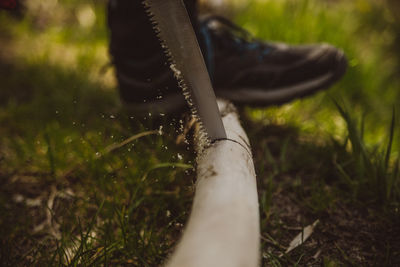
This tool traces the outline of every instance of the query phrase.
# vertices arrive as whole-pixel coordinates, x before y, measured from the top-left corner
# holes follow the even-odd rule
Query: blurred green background
[[[350,65],[348,72],[344,79],[330,91],[305,100],[301,100],[281,107],[249,111],[255,119],[268,122],[292,123],[305,130],[342,136],[345,131],[344,123],[330,99],[344,101],[358,119],[365,117],[366,128],[365,132],[368,143],[378,143],[386,136],[393,109],[400,104],[399,75],[400,66],[399,33],[400,23],[396,14],[400,13],[397,1],[367,0],[345,1],[336,0],[318,1],[307,0],[299,1],[253,1],[230,1],[235,5],[226,13],[234,16],[236,21],[260,39],[294,44],[327,42],[343,49],[348,57]],[[27,64],[50,65],[59,68],[86,74],[87,80],[99,82],[104,90],[116,92],[116,85],[111,69],[106,66],[109,62],[107,51],[107,30],[105,22],[105,1],[64,1],[50,0],[46,1],[32,0],[27,2],[27,11],[23,18],[12,22],[7,17],[7,12],[2,12],[2,40],[3,54],[10,54],[6,51],[12,50],[12,61],[22,61]],[[1,94],[7,94],[7,89],[3,89]],[[8,81],[4,76],[3,83]]]
[[[153,266],[164,260],[176,242],[187,217],[193,195],[193,152],[190,147],[176,146],[175,124],[162,135],[152,132],[122,110],[113,69],[108,54],[108,30],[106,26],[105,0],[27,0],[21,11],[0,11],[0,176],[3,186],[0,192],[0,212],[1,260],[11,266],[37,263],[41,266],[63,264],[91,265],[105,263]],[[281,106],[262,109],[245,108],[243,114],[250,122],[246,129],[252,138],[258,175],[262,214],[267,214],[265,220],[273,222],[269,209],[274,192],[281,192],[280,175],[292,175],[301,168],[314,171],[312,165],[325,164],[327,170],[310,175],[344,177],[338,186],[322,179],[324,186],[312,187],[315,194],[305,200],[312,214],[319,216],[341,199],[371,200],[363,204],[377,203],[398,214],[400,190],[398,176],[400,141],[399,134],[400,110],[400,5],[398,0],[232,0],[231,5],[218,9],[260,39],[294,44],[327,42],[343,49],[350,61],[346,77],[327,92]],[[36,227],[46,218],[48,200],[51,191],[74,192],[73,201],[60,202],[52,208],[56,219],[50,234]],[[296,132],[295,142],[280,139],[274,143],[279,152],[278,156],[261,151],[268,148],[259,127],[277,127],[279,136],[287,136],[285,132]],[[143,136],[110,153],[110,148],[143,131]],[[27,204],[29,199],[38,199],[44,209],[39,212]],[[202,1],[204,11],[219,2]],[[324,190],[328,184],[341,192],[336,194]],[[301,174],[289,185],[298,189]],[[297,259],[286,258],[284,264],[293,265]],[[346,111],[342,115],[335,104],[335,100]],[[275,168],[273,175],[263,173],[269,168]],[[336,255],[333,262],[347,262]],[[88,235],[96,227],[97,237]],[[384,193],[379,184],[385,184]],[[303,161],[309,165],[298,166]]]

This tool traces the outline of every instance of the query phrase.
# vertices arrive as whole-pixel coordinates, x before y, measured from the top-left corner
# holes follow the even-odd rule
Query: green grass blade
[[[385,172],[387,172],[389,164],[390,157],[392,148],[393,141],[395,129],[395,109],[393,108],[392,118],[390,128],[389,142],[387,146],[385,158],[385,162],[384,166],[385,168]]]

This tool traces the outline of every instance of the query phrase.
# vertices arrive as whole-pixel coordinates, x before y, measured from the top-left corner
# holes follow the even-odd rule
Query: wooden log
[[[236,267],[254,267],[259,265],[259,219],[258,202],[255,171],[248,139],[240,124],[235,108],[229,103],[222,101],[217,101],[223,118],[223,122],[229,139],[218,141],[204,150],[197,160],[197,177],[196,190],[191,214],[181,239],[167,264],[168,267]]]

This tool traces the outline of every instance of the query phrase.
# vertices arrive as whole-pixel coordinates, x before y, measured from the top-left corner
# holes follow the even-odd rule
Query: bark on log
[[[259,215],[255,171],[248,139],[239,122],[238,116],[233,106],[223,101],[218,101],[224,124],[229,140],[218,141],[204,151],[198,159],[196,190],[191,214],[181,239],[167,264],[168,267],[236,267],[254,267],[259,265]]]

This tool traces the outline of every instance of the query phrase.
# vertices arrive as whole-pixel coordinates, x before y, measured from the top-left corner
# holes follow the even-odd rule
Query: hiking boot
[[[345,73],[347,62],[343,52],[329,45],[314,45],[292,46],[262,42],[251,37],[249,33],[224,18],[217,16],[210,16],[198,21],[195,0],[186,0],[186,5],[203,53],[208,70],[217,96],[230,100],[237,104],[247,104],[263,106],[282,104],[293,99],[309,95],[321,89],[327,88],[336,81]],[[110,0],[108,11],[108,23],[111,33],[110,51],[115,67],[121,98],[134,113],[173,113],[186,109],[187,105],[174,77],[144,8],[140,1],[124,0]]]
[[[246,104],[260,106],[283,104],[294,99],[309,95],[319,90],[327,88],[342,77],[347,67],[347,61],[343,52],[328,44],[303,45],[291,46],[280,43],[268,43],[254,39],[248,32],[222,17],[218,16],[210,16],[202,20],[200,27],[201,37],[205,46],[205,59],[217,96],[228,99],[237,104]]]

